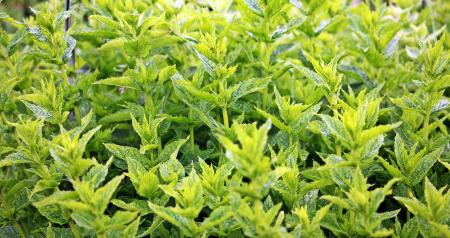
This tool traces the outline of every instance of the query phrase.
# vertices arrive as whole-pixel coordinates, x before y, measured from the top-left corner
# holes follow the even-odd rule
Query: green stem
[[[70,226],[70,228],[74,237],[75,238],[80,238],[82,237],[80,232],[77,226],[71,221],[69,224]]]
[[[67,83],[68,84],[70,85],[71,84],[66,71],[65,65],[61,65],[61,72],[62,76]]]
[[[342,155],[342,151],[341,146],[342,145],[338,144],[336,146],[336,155],[340,157]]]
[[[264,42],[264,56],[263,60],[264,66],[264,77],[266,77],[270,75],[270,68],[271,66],[270,61],[270,57],[272,53],[272,48],[270,44],[271,43]],[[263,89],[263,97],[262,99],[263,109],[266,110],[269,108],[269,96],[268,89],[267,87]]]
[[[229,128],[229,122],[227,109],[228,108],[224,107],[222,109],[223,118],[224,126],[227,128]]]
[[[151,161],[154,161],[154,152],[152,149],[150,152],[150,157]]]
[[[428,0],[426,0],[426,3],[430,13],[431,22],[432,26],[432,31],[435,32],[436,30],[436,25],[434,17],[434,11],[432,5],[432,1]]]
[[[162,142],[161,137],[158,137],[158,153],[160,153],[161,152],[163,148],[162,147]]]
[[[222,107],[222,113],[224,126],[227,128],[229,128],[229,124],[227,108],[226,103],[224,107]],[[219,88],[219,94],[222,95],[226,92],[226,81],[225,79],[221,79],[220,81]]]
[[[190,142],[192,150],[196,149],[195,148],[194,134],[194,130],[192,126],[190,128]]]
[[[341,156],[342,152],[341,145],[340,143],[336,142],[336,154],[339,156]],[[333,114],[334,118],[338,119],[338,115],[339,115],[338,111],[336,107],[336,105],[332,104],[334,105],[330,105],[332,106]]]
[[[190,127],[190,141],[192,150],[196,149],[195,148],[194,133],[194,128],[192,124]],[[189,112],[189,117],[192,121],[192,109],[190,109]]]
[[[424,128],[424,139],[427,140],[428,140],[429,132],[429,127],[430,117],[430,113],[427,113],[425,117],[423,128]]]
[[[16,230],[19,234],[21,238],[25,238],[27,237],[24,232],[22,228],[19,223],[15,220],[13,222],[13,226],[14,226]]]
[[[81,126],[82,122],[81,124],[81,118],[80,111],[78,106],[75,106],[74,109],[75,118],[78,125]]]

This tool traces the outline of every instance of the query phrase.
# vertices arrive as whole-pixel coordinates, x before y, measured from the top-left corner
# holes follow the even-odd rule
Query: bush
[[[73,1],[68,12],[60,1],[43,2],[31,9],[33,15],[18,21],[6,12],[0,14],[0,21],[9,27],[1,29],[0,92],[0,237],[316,237],[450,237],[450,208],[449,105],[450,68],[448,63],[450,2],[442,0],[430,1],[359,1],[240,0],[192,1],[158,0],[94,1]]]

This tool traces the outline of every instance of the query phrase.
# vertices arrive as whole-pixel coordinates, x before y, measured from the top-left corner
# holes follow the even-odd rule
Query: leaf
[[[338,206],[346,209],[350,209],[351,207],[351,206],[348,202],[341,198],[333,196],[325,195],[320,198],[323,199],[327,200],[332,203],[338,205]]]
[[[119,23],[110,18],[100,15],[91,15],[89,18],[92,20],[94,20],[102,23],[116,30],[122,31],[122,28]]]
[[[328,85],[327,85],[325,80],[318,74],[311,70],[305,67],[301,66],[295,66],[294,64],[294,68],[298,69],[299,71],[309,79],[318,87],[323,87],[328,88]]]
[[[62,60],[65,62],[67,62],[72,58],[73,52],[76,46],[76,42],[77,42],[73,37],[66,35],[64,38],[67,44],[67,48],[65,49],[64,54]]]
[[[140,217],[138,217],[138,218],[127,226],[123,232],[125,238],[126,237],[136,237],[140,223]]]
[[[14,152],[16,153],[9,154],[3,159],[0,160],[0,168],[7,166],[11,166],[15,165],[22,164],[30,163],[29,159],[21,152]]]
[[[258,0],[245,0],[245,2],[248,8],[253,12],[259,16],[263,16],[264,14],[261,6],[260,5]]]
[[[107,174],[108,174],[108,169],[112,161],[112,158],[110,158],[106,164],[107,165],[98,164],[94,165],[86,174],[87,175],[83,176],[83,181],[89,181],[93,184],[93,188],[97,188],[105,179]]]
[[[137,82],[134,81],[131,77],[127,76],[122,76],[120,77],[111,77],[97,81],[93,84],[109,85],[121,87],[129,88],[137,90],[141,89]]]
[[[99,48],[98,49],[99,51],[103,51],[105,52],[109,50],[119,49],[124,47],[124,46],[127,41],[125,38],[119,37],[120,38],[116,38],[109,40],[105,43]]]
[[[160,183],[158,176],[152,171],[148,171],[138,178],[139,180],[139,186],[137,190],[138,194],[144,197],[149,199],[153,198],[158,190],[158,186]]]
[[[257,112],[267,119],[270,119],[274,126],[283,131],[288,132],[286,133],[291,133],[292,131],[292,130],[289,126],[285,124],[276,117],[266,112],[261,109],[257,108],[255,108]]]
[[[23,102],[29,110],[31,110],[36,118],[43,120],[50,120],[53,118],[53,114],[47,110],[42,107],[35,104],[23,101]]]
[[[385,48],[384,50],[384,54],[385,58],[391,58],[393,55],[396,47],[401,38],[402,34],[401,32],[398,32],[391,40]]]
[[[201,223],[200,228],[200,232],[202,232],[206,231],[215,226],[222,224],[231,217],[232,217],[233,213],[230,207],[228,206],[222,206],[213,210],[207,218]]]
[[[162,179],[167,182],[177,181],[185,175],[185,171],[183,166],[178,160],[174,159],[170,159],[159,165],[159,172]]]
[[[362,70],[358,67],[353,65],[340,65],[339,67],[339,71],[350,77],[355,78],[361,81],[369,87],[372,88],[376,87],[375,86],[370,80],[367,74]]]
[[[308,122],[310,122],[312,117],[315,116],[320,109],[321,107],[321,103],[319,103],[315,105],[302,112],[301,115],[295,123],[294,122],[293,128],[296,132],[300,132],[302,130],[306,127]]]
[[[187,43],[188,48],[194,52],[195,54],[200,60],[203,66],[203,67],[208,73],[211,77],[215,77],[216,75],[215,71],[216,69],[216,63],[215,63],[209,59],[195,48],[192,43]]]
[[[320,117],[325,124],[330,133],[338,139],[344,142],[345,143],[350,143],[350,139],[348,135],[340,121],[335,118],[331,117],[327,115],[319,114],[318,116]]]
[[[189,137],[186,137],[188,138],[178,140],[171,142],[167,145],[164,148],[158,156],[158,163],[161,163],[171,159],[176,159],[178,153],[180,148],[188,141]]]
[[[8,43],[7,48],[8,56],[12,56],[15,52],[19,43],[20,43],[25,36],[27,32],[28,32],[26,27],[23,27],[15,33],[11,41]]]
[[[89,213],[85,212],[78,212],[76,211],[71,214],[71,217],[75,222],[78,226],[88,229],[93,229],[93,226],[91,225],[95,224],[95,216]]]
[[[288,32],[293,29],[296,28],[301,25],[305,22],[306,18],[307,17],[303,16],[301,17],[293,19],[290,19],[288,23],[282,26],[277,27],[277,28],[272,34],[271,38],[274,40],[280,37],[287,32]]]
[[[371,128],[363,131],[358,139],[358,142],[362,144],[391,130],[395,128],[396,128],[402,124],[402,122],[396,122],[398,123],[387,125],[382,125]]]
[[[392,177],[397,178],[405,178],[405,177],[398,168],[395,167],[390,164],[382,158],[378,159]]]
[[[431,113],[437,112],[444,109],[448,108],[450,104],[450,100],[449,100],[445,98],[445,99],[440,100],[434,105],[432,111],[431,109]]]
[[[113,216],[111,220],[111,223],[114,224],[123,225],[127,224],[131,222],[136,218],[138,214],[137,212],[121,211],[117,211]]]
[[[173,211],[171,208],[161,207],[150,202],[149,201],[149,206],[156,215],[161,217],[177,227],[186,234],[195,234],[198,229],[198,228],[194,221],[180,215]]]
[[[238,88],[233,92],[231,97],[232,103],[237,101],[238,99],[243,97],[247,95],[261,90],[267,87],[271,80],[270,76],[265,78],[253,78],[246,80],[242,81],[238,84]]]
[[[137,161],[141,164],[147,169],[150,167],[151,162],[145,155],[141,154],[137,148],[127,146],[123,146],[114,144],[106,143],[108,144],[104,144],[108,151],[112,153],[115,156],[123,160],[124,160],[128,163],[131,161]]]
[[[417,223],[417,219],[415,218],[411,218],[413,219],[408,220],[403,226],[402,230],[401,235],[402,238],[414,238],[418,236],[419,228],[418,224]]]
[[[312,221],[313,224],[318,224],[322,221],[329,211],[330,207],[331,209],[331,204],[327,205],[323,207],[318,211],[317,212],[315,216]]]
[[[64,23],[66,19],[70,17],[70,11],[62,11],[64,12],[60,12],[56,15],[55,24],[57,27],[61,27]]]
[[[422,158],[421,158],[419,162],[411,172],[409,176],[408,177],[409,184],[410,186],[414,186],[421,182],[423,178],[427,175],[428,172],[440,157],[441,153],[442,153],[442,149],[437,149],[428,154]]]
[[[27,27],[28,32],[38,39],[39,41],[44,42],[48,41],[47,37],[42,33],[41,28],[34,26],[30,27]]]
[[[217,95],[216,95],[212,93],[206,92],[200,89],[198,89],[190,82],[186,80],[178,79],[180,80],[173,80],[173,82],[174,86],[180,88],[180,90],[186,91],[187,92],[194,97],[201,100],[212,103],[213,105],[220,106],[220,104]]]
[[[102,213],[106,208],[110,201],[113,195],[120,183],[124,177],[124,175],[119,175],[121,176],[117,176],[112,179],[104,186],[95,191],[92,203],[94,204],[97,210],[98,211]]]

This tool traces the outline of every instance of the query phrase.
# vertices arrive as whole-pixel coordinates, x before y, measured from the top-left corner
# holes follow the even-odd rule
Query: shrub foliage
[[[449,46],[450,1],[442,0],[429,1],[399,0],[394,1],[296,0],[213,0],[191,1],[165,0],[87,0],[73,1],[67,11],[61,0],[37,4],[31,9],[32,15],[22,20],[14,19],[7,11],[0,13],[3,28],[0,35],[0,237],[400,237],[450,237],[449,146],[449,102],[447,89],[450,85]]]

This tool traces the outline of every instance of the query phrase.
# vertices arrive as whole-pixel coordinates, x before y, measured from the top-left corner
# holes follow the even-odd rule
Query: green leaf
[[[200,232],[203,232],[208,230],[215,226],[222,224],[231,217],[232,217],[233,213],[230,207],[228,206],[222,206],[213,210],[207,218],[201,223],[200,228]]]
[[[253,78],[239,82],[237,89],[233,92],[231,98],[232,102],[236,102],[238,99],[243,97],[247,95],[261,90],[267,87],[271,80],[271,79],[272,78],[269,77],[265,78]]]
[[[177,181],[185,175],[185,171],[183,166],[178,160],[174,159],[170,159],[159,165],[159,169],[160,175],[163,180],[167,182]]]
[[[137,212],[121,211],[117,211],[113,216],[111,220],[111,223],[115,225],[123,225],[127,224],[131,222],[136,218],[138,214]]]
[[[245,2],[248,8],[256,14],[260,16],[263,16],[264,14],[261,5],[260,5],[258,0],[245,0]]]
[[[138,149],[133,147],[124,146],[113,144],[111,144],[107,143],[109,144],[104,144],[108,151],[112,152],[111,153],[119,158],[124,160],[128,163],[130,161],[137,161],[143,165],[145,168],[146,166],[150,167],[150,162],[148,158],[144,155],[140,153]]]
[[[309,69],[303,66],[295,66],[294,64],[294,68],[298,69],[299,71],[309,79],[318,87],[324,87],[328,88],[328,86],[326,82],[320,75]]]
[[[325,124],[329,132],[339,140],[345,143],[350,143],[350,139],[341,122],[337,119],[327,115],[319,114],[319,116]],[[324,136],[329,136],[326,134],[324,134]]]
[[[103,212],[106,208],[110,201],[114,193],[118,187],[120,183],[124,177],[124,175],[119,175],[121,176],[117,176],[112,179],[104,186],[95,191],[95,193],[92,201],[96,208],[98,212]]]
[[[35,104],[23,101],[23,102],[29,110],[31,110],[36,118],[43,120],[50,120],[53,118],[53,114],[47,110],[42,107]]]
[[[257,108],[255,108],[258,113],[267,119],[270,119],[274,126],[283,131],[288,132],[286,133],[291,133],[292,131],[292,130],[289,126],[285,124],[280,120],[276,117],[271,114],[270,114],[266,112],[261,109]]]
[[[21,152],[14,152],[16,153],[9,154],[3,159],[0,160],[0,168],[7,166],[11,166],[15,165],[22,164],[30,163],[31,161]]]
[[[140,223],[140,217],[138,217],[138,218],[127,226],[123,232],[124,237],[136,237]]]
[[[212,78],[216,76],[216,63],[215,63],[209,59],[204,55],[197,50],[191,43],[188,43],[187,45],[190,50],[192,50],[199,59],[204,68]]]
[[[119,32],[122,28],[119,23],[110,18],[100,15],[91,15],[89,18],[92,20],[94,20],[102,23],[116,30],[119,30]]]
[[[421,182],[424,177],[426,176],[428,172],[440,157],[441,153],[442,153],[442,149],[437,149],[428,154],[422,158],[421,158],[419,162],[411,172],[408,177],[409,184],[410,186],[414,186]]]
[[[170,208],[165,207],[161,207],[150,202],[149,201],[149,206],[156,215],[166,220],[180,229],[186,234],[194,234],[197,232],[198,228],[194,220],[189,219],[178,214]]]
[[[12,56],[15,52],[19,44],[25,36],[27,32],[27,28],[25,27],[23,27],[14,34],[14,36],[8,44],[7,47],[8,56]]]
[[[122,76],[120,77],[111,77],[97,81],[93,84],[109,85],[133,89],[138,90],[140,89],[140,87],[137,82],[134,81],[131,77],[127,76]]]
[[[71,214],[71,217],[75,222],[78,226],[88,229],[94,229],[93,224],[95,224],[95,219],[97,218],[93,215],[89,213],[85,212],[78,212],[76,211]]]
[[[382,125],[371,128],[363,131],[360,136],[358,140],[358,142],[362,144],[391,130],[395,128],[396,128],[402,124],[402,122],[397,122],[397,123],[389,125]]]
[[[64,41],[65,40],[67,44],[67,48],[65,49],[64,54],[62,60],[65,62],[67,62],[72,58],[73,52],[76,46],[77,41],[72,37],[67,35],[67,36],[64,37]]]
[[[167,161],[171,159],[176,159],[178,153],[181,147],[182,146],[188,141],[189,137],[187,137],[187,138],[174,141],[167,144],[158,156],[158,161],[156,162],[161,163]]]

